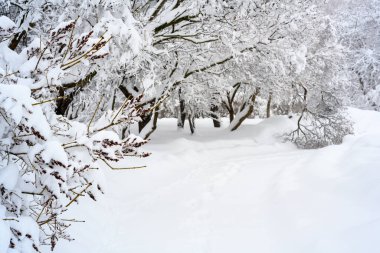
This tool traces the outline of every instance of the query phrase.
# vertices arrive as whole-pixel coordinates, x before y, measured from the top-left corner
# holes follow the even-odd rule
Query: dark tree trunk
[[[211,112],[212,112],[211,116],[213,121],[213,124],[215,128],[220,128],[221,126],[220,118],[218,114],[219,109],[218,106],[214,105],[212,105],[211,108]]]
[[[73,100],[74,98],[74,92],[72,92],[67,95],[65,95],[65,91],[63,87],[59,87],[58,93],[59,91],[59,97],[63,97],[62,98],[57,100],[56,103],[56,114],[59,115],[65,116],[66,111],[67,113],[68,108]]]
[[[254,109],[254,105],[256,98],[259,93],[260,89],[256,89],[255,93],[250,97],[250,102],[248,103],[244,103],[240,111],[236,116],[232,123],[230,125],[230,130],[233,131],[234,131],[239,128],[244,121],[245,120],[252,114]]]
[[[88,85],[98,72],[94,71],[90,73],[85,77],[77,82],[76,82],[65,84],[61,87],[60,86],[58,90],[59,96],[63,98],[62,99],[58,99],[56,103],[56,113],[59,115],[65,115],[70,105],[74,99],[74,95],[75,95],[77,91],[80,91],[80,89]],[[71,90],[68,93],[67,90]]]
[[[180,127],[183,128],[185,123],[186,117],[185,106],[185,102],[186,101],[182,100],[180,102]]]
[[[26,35],[26,31],[25,30],[21,32],[15,34],[10,43],[8,46],[11,50],[16,50],[17,47],[21,41]]]
[[[143,106],[151,105],[151,110],[145,115],[141,115],[141,120],[138,124],[138,129],[140,134],[143,139],[148,139],[153,132],[157,129],[157,124],[159,113],[158,108],[159,110],[158,105],[154,110],[153,108],[156,104],[156,99],[152,99],[144,104]],[[121,84],[119,87],[120,91],[123,93],[126,98],[132,97],[132,94],[128,91],[127,87],[126,87]],[[133,87],[133,91],[139,92],[138,88],[137,87]],[[122,135],[125,135],[124,131]],[[152,112],[150,111],[153,110]]]
[[[235,112],[234,114],[234,109],[232,104],[228,93],[227,94],[227,103],[226,101],[222,101],[222,104],[228,112],[229,116],[229,119],[230,123],[234,120]]]
[[[235,114],[233,110],[233,109],[228,108],[230,109],[228,109],[230,124],[234,119]]]
[[[151,114],[152,116],[150,122],[147,122],[150,124],[147,124],[143,130],[143,134],[142,138],[146,139],[145,140],[149,138],[151,135],[157,129],[158,115],[159,117],[158,107],[157,110],[153,111],[155,112]],[[150,129],[147,129],[148,128]]]
[[[180,102],[178,119],[178,123],[177,124],[178,128],[184,128],[184,126],[186,118],[185,106],[185,102],[182,98],[181,100],[181,87],[178,91],[179,98]]]
[[[267,104],[266,110],[267,118],[270,118],[271,114],[271,108],[272,94],[270,93]]]
[[[195,121],[193,116],[189,115],[188,117],[189,125],[191,133],[192,134],[194,134],[195,130]]]
[[[141,121],[138,123],[139,129],[139,133],[143,132],[142,131],[148,124],[151,120],[153,116],[153,113],[150,113],[141,117]]]
[[[229,119],[231,124],[234,120],[235,116],[235,112],[233,104],[238,91],[240,88],[242,83],[238,82],[240,83],[236,83],[233,87],[234,89],[232,93],[232,94],[229,92],[227,92],[227,101],[228,102],[224,101],[222,103],[225,107],[227,110],[229,114]]]
[[[129,128],[128,127],[124,127],[122,130],[122,139],[124,139],[128,136],[126,135],[129,135]]]

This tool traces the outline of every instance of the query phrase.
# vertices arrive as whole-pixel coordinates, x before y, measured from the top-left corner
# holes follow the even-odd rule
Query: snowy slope
[[[275,118],[265,122],[250,121],[235,133],[225,135],[227,130],[212,130],[210,121],[199,121],[197,136],[191,136],[186,132],[177,132],[175,120],[160,120],[160,128],[147,148],[154,153],[149,159],[130,162],[126,165],[147,164],[148,168],[135,171],[105,171],[106,193],[98,202],[84,201],[70,214],[69,218],[86,219],[86,223],[77,223],[71,228],[77,240],[73,242],[61,242],[57,247],[57,253],[154,253],[228,253],[235,252],[286,253],[311,252],[326,253],[374,253],[380,251],[380,113],[350,109],[355,125],[356,135],[347,137],[343,145],[333,146],[318,150],[298,150],[290,144],[279,143],[273,136],[292,125],[286,118]]]

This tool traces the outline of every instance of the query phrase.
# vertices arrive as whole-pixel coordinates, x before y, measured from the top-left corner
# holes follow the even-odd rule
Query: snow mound
[[[296,128],[296,125],[294,121],[286,116],[275,116],[268,119],[266,119],[255,125],[243,125],[242,128],[237,130],[233,135],[234,137],[239,136],[242,138],[251,138],[255,140],[259,144],[272,144],[277,143],[281,140],[283,136]]]

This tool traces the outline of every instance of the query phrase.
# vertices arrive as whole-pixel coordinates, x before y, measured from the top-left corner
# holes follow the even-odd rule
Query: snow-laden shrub
[[[78,77],[70,72],[75,69],[80,71],[83,62],[90,64],[103,58],[108,54],[106,45],[110,38],[94,36],[92,32],[77,35],[75,31],[76,21],[63,22],[46,34],[41,34],[40,38],[31,38],[29,45],[17,53],[9,48],[9,41],[13,36],[15,24],[5,16],[0,18],[6,21],[0,30],[6,39],[0,43],[0,252],[17,252],[21,253],[38,252],[41,244],[51,245],[52,250],[59,239],[72,239],[67,229],[75,219],[63,219],[62,214],[82,197],[87,195],[96,201],[98,192],[102,192],[102,185],[97,181],[96,171],[102,167],[114,169],[112,164],[127,156],[148,156],[137,149],[146,142],[133,134],[122,139],[113,130],[114,126],[127,125],[139,120],[141,109],[135,108],[139,98],[126,100],[114,111],[107,111],[100,119],[97,114],[100,101],[93,102],[96,109],[88,122],[79,122],[70,120],[55,113],[56,102],[63,98],[58,96],[62,82],[78,83]]]
[[[299,119],[298,128],[290,134],[290,140],[295,143],[298,147],[306,149],[310,149],[321,148],[330,145],[337,144],[341,144],[345,136],[352,133],[353,129],[351,123],[341,112],[329,115],[322,114],[318,113],[313,113],[309,111],[305,111]]]
[[[293,131],[286,136],[286,139],[291,141],[301,148],[308,149],[322,148],[329,145],[340,144],[342,143],[345,136],[353,133],[352,123],[348,118],[343,109],[336,98],[330,94],[325,93],[321,96],[321,100],[317,103],[308,105],[304,104],[304,108],[301,113],[297,121],[297,129]]]

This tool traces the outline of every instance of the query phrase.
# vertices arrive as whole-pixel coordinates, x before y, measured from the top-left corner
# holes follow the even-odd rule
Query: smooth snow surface
[[[227,134],[226,129],[216,130],[211,128],[211,122],[199,120],[196,136],[190,136],[187,131],[176,131],[176,120],[160,120],[159,127],[146,149],[154,153],[149,159],[130,161],[125,165],[147,164],[149,168],[132,171],[115,171],[105,170],[106,194],[97,202],[86,200],[68,214],[68,218],[85,219],[87,223],[77,223],[71,228],[77,241],[59,243],[55,252],[62,253],[232,253],[299,253],[371,253],[380,252],[380,113],[349,109],[356,124],[356,135],[347,137],[343,145],[333,146],[318,150],[298,150],[290,144],[281,143],[272,137],[281,129],[289,127],[289,122],[283,118],[261,122],[251,120],[235,133]]]

